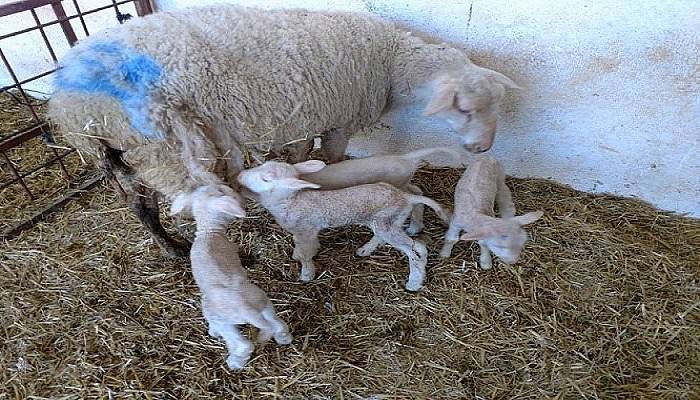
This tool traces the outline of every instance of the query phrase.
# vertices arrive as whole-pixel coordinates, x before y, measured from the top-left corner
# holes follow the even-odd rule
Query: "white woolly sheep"
[[[518,87],[501,73],[474,66],[462,51],[442,44],[430,44],[378,18],[366,14],[310,11],[297,9],[265,10],[229,5],[220,5],[158,13],[137,19],[82,40],[62,58],[55,80],[56,91],[48,103],[48,116],[62,128],[68,141],[81,152],[94,155],[103,170],[168,254],[186,255],[186,245],[167,236],[158,219],[154,190],[171,200],[180,192],[192,192],[197,186],[226,183],[237,189],[235,177],[247,160],[261,162],[269,151],[278,153],[286,143],[295,148],[297,159],[306,159],[313,136],[323,135],[322,147],[332,162],[342,159],[350,134],[375,122],[390,105],[407,101],[425,104],[425,114],[440,116],[451,122],[467,149],[475,153],[490,149],[495,132],[497,108],[506,87]],[[201,164],[195,171],[183,163],[180,151]],[[425,96],[416,95],[420,86],[430,87]]]
[[[543,215],[542,211],[531,212],[520,216],[515,216],[515,210],[510,191],[505,182],[505,174],[499,161],[491,155],[482,155],[470,164],[456,185],[454,197],[454,209],[443,247],[440,253],[441,257],[446,258],[450,256],[453,247],[457,240],[478,240],[480,248],[480,268],[487,270],[492,268],[491,251],[505,263],[516,263],[527,238],[527,233],[521,227],[536,221]],[[494,200],[498,205],[500,218],[494,217]],[[466,234],[458,236],[464,230]]]
[[[430,206],[445,222],[449,218],[440,205],[426,197],[409,194],[385,183],[369,184],[334,190],[302,190],[307,188],[318,189],[319,185],[299,179],[300,174],[308,174],[321,170],[325,165],[322,161],[312,160],[292,165],[285,163],[270,161],[260,166],[242,171],[238,178],[240,183],[258,196],[261,205],[267,209],[284,229],[293,234],[295,246],[292,257],[302,264],[300,279],[306,282],[314,278],[316,269],[312,260],[319,250],[318,234],[323,229],[357,224],[371,228],[375,236],[357,251],[358,256],[368,256],[380,245],[387,243],[403,252],[409,259],[409,276],[405,286],[407,290],[416,291],[422,287],[425,277],[425,268],[427,261],[427,249],[422,242],[410,238],[403,230],[403,225],[415,204],[421,203]]]
[[[265,293],[257,286],[248,280],[247,274],[240,261],[236,244],[228,240],[226,233],[227,226],[235,218],[244,215],[238,203],[214,186],[203,186],[190,194],[177,196],[173,203],[172,212],[177,213],[188,207],[191,211],[197,224],[195,238],[191,251],[191,262],[193,275],[202,293],[202,306],[203,314],[209,325],[209,334],[224,339],[229,352],[227,363],[231,369],[241,368],[247,363],[254,348],[253,344],[238,331],[237,325],[250,324],[259,329],[258,342],[266,342],[273,337],[278,344],[289,344],[292,340],[288,327],[276,314],[275,309]]]

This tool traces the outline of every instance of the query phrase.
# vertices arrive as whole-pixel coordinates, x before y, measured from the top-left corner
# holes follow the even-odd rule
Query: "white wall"
[[[265,1],[239,0],[154,0],[160,10],[196,5],[228,2],[269,7],[297,7],[369,11],[464,47],[476,63],[504,72],[526,87],[525,92],[509,94],[503,110],[494,151],[504,162],[509,173],[515,176],[548,177],[586,191],[605,192],[640,197],[662,208],[700,216],[700,0],[653,1],[602,0],[592,1],[568,0],[553,1],[461,0],[443,2],[419,0],[275,0]],[[415,110],[399,110],[385,119],[391,129],[365,133],[354,138],[352,151],[357,154],[380,151],[402,151],[428,143],[453,143],[441,127],[416,115]]]

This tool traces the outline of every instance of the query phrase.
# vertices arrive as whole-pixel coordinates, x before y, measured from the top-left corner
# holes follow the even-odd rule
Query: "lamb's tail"
[[[436,213],[444,222],[449,223],[450,219],[450,213],[444,209],[444,207],[435,201],[430,198],[423,196],[418,195],[406,194],[408,201],[413,205],[418,204],[422,204],[426,205],[435,211]]]
[[[421,149],[404,154],[402,157],[410,160],[417,164],[424,160],[430,156],[437,153],[441,153],[446,154],[450,156],[453,162],[457,162],[461,160],[464,155],[459,151],[452,148],[446,147],[436,147]]]

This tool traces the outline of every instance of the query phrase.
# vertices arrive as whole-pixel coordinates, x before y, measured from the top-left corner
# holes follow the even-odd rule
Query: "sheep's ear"
[[[426,116],[434,115],[440,112],[448,110],[453,107],[456,99],[457,89],[451,84],[443,84],[445,83],[436,85],[432,96],[423,113]]]
[[[511,218],[514,220],[520,225],[522,226],[530,224],[536,221],[542,217],[543,215],[543,211],[536,211],[534,212],[530,212],[519,216],[513,217]]]
[[[170,210],[170,215],[173,216],[180,213],[186,209],[189,211],[191,206],[192,198],[192,193],[180,193],[173,199]]]
[[[522,87],[521,87],[508,77],[501,73],[487,68],[480,67],[475,65],[474,67],[486,76],[495,83],[499,83],[507,88],[513,89],[522,90]]]
[[[293,165],[297,171],[301,174],[307,174],[317,172],[323,169],[327,165],[323,161],[319,160],[310,160],[294,164]]]
[[[242,218],[246,216],[245,210],[238,200],[232,197],[228,196],[222,196],[215,198],[211,199],[207,204],[207,206],[219,212],[225,213],[233,217]]]
[[[277,183],[278,185],[286,188],[295,190],[299,190],[307,188],[316,189],[320,188],[320,185],[305,181],[300,179],[294,178],[286,178],[281,180]]]

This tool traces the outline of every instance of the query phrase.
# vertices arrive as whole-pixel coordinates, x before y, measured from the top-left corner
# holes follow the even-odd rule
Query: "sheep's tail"
[[[423,196],[418,195],[406,194],[407,199],[411,205],[420,204],[426,205],[435,211],[436,213],[444,222],[449,223],[450,219],[450,215],[449,212],[445,211],[444,207],[435,201],[430,198]]]
[[[447,147],[435,147],[423,149],[418,150],[404,154],[402,157],[410,160],[417,164],[421,162],[430,156],[437,153],[441,153],[446,154],[450,156],[453,162],[458,162],[463,158],[463,154],[457,150]]]

